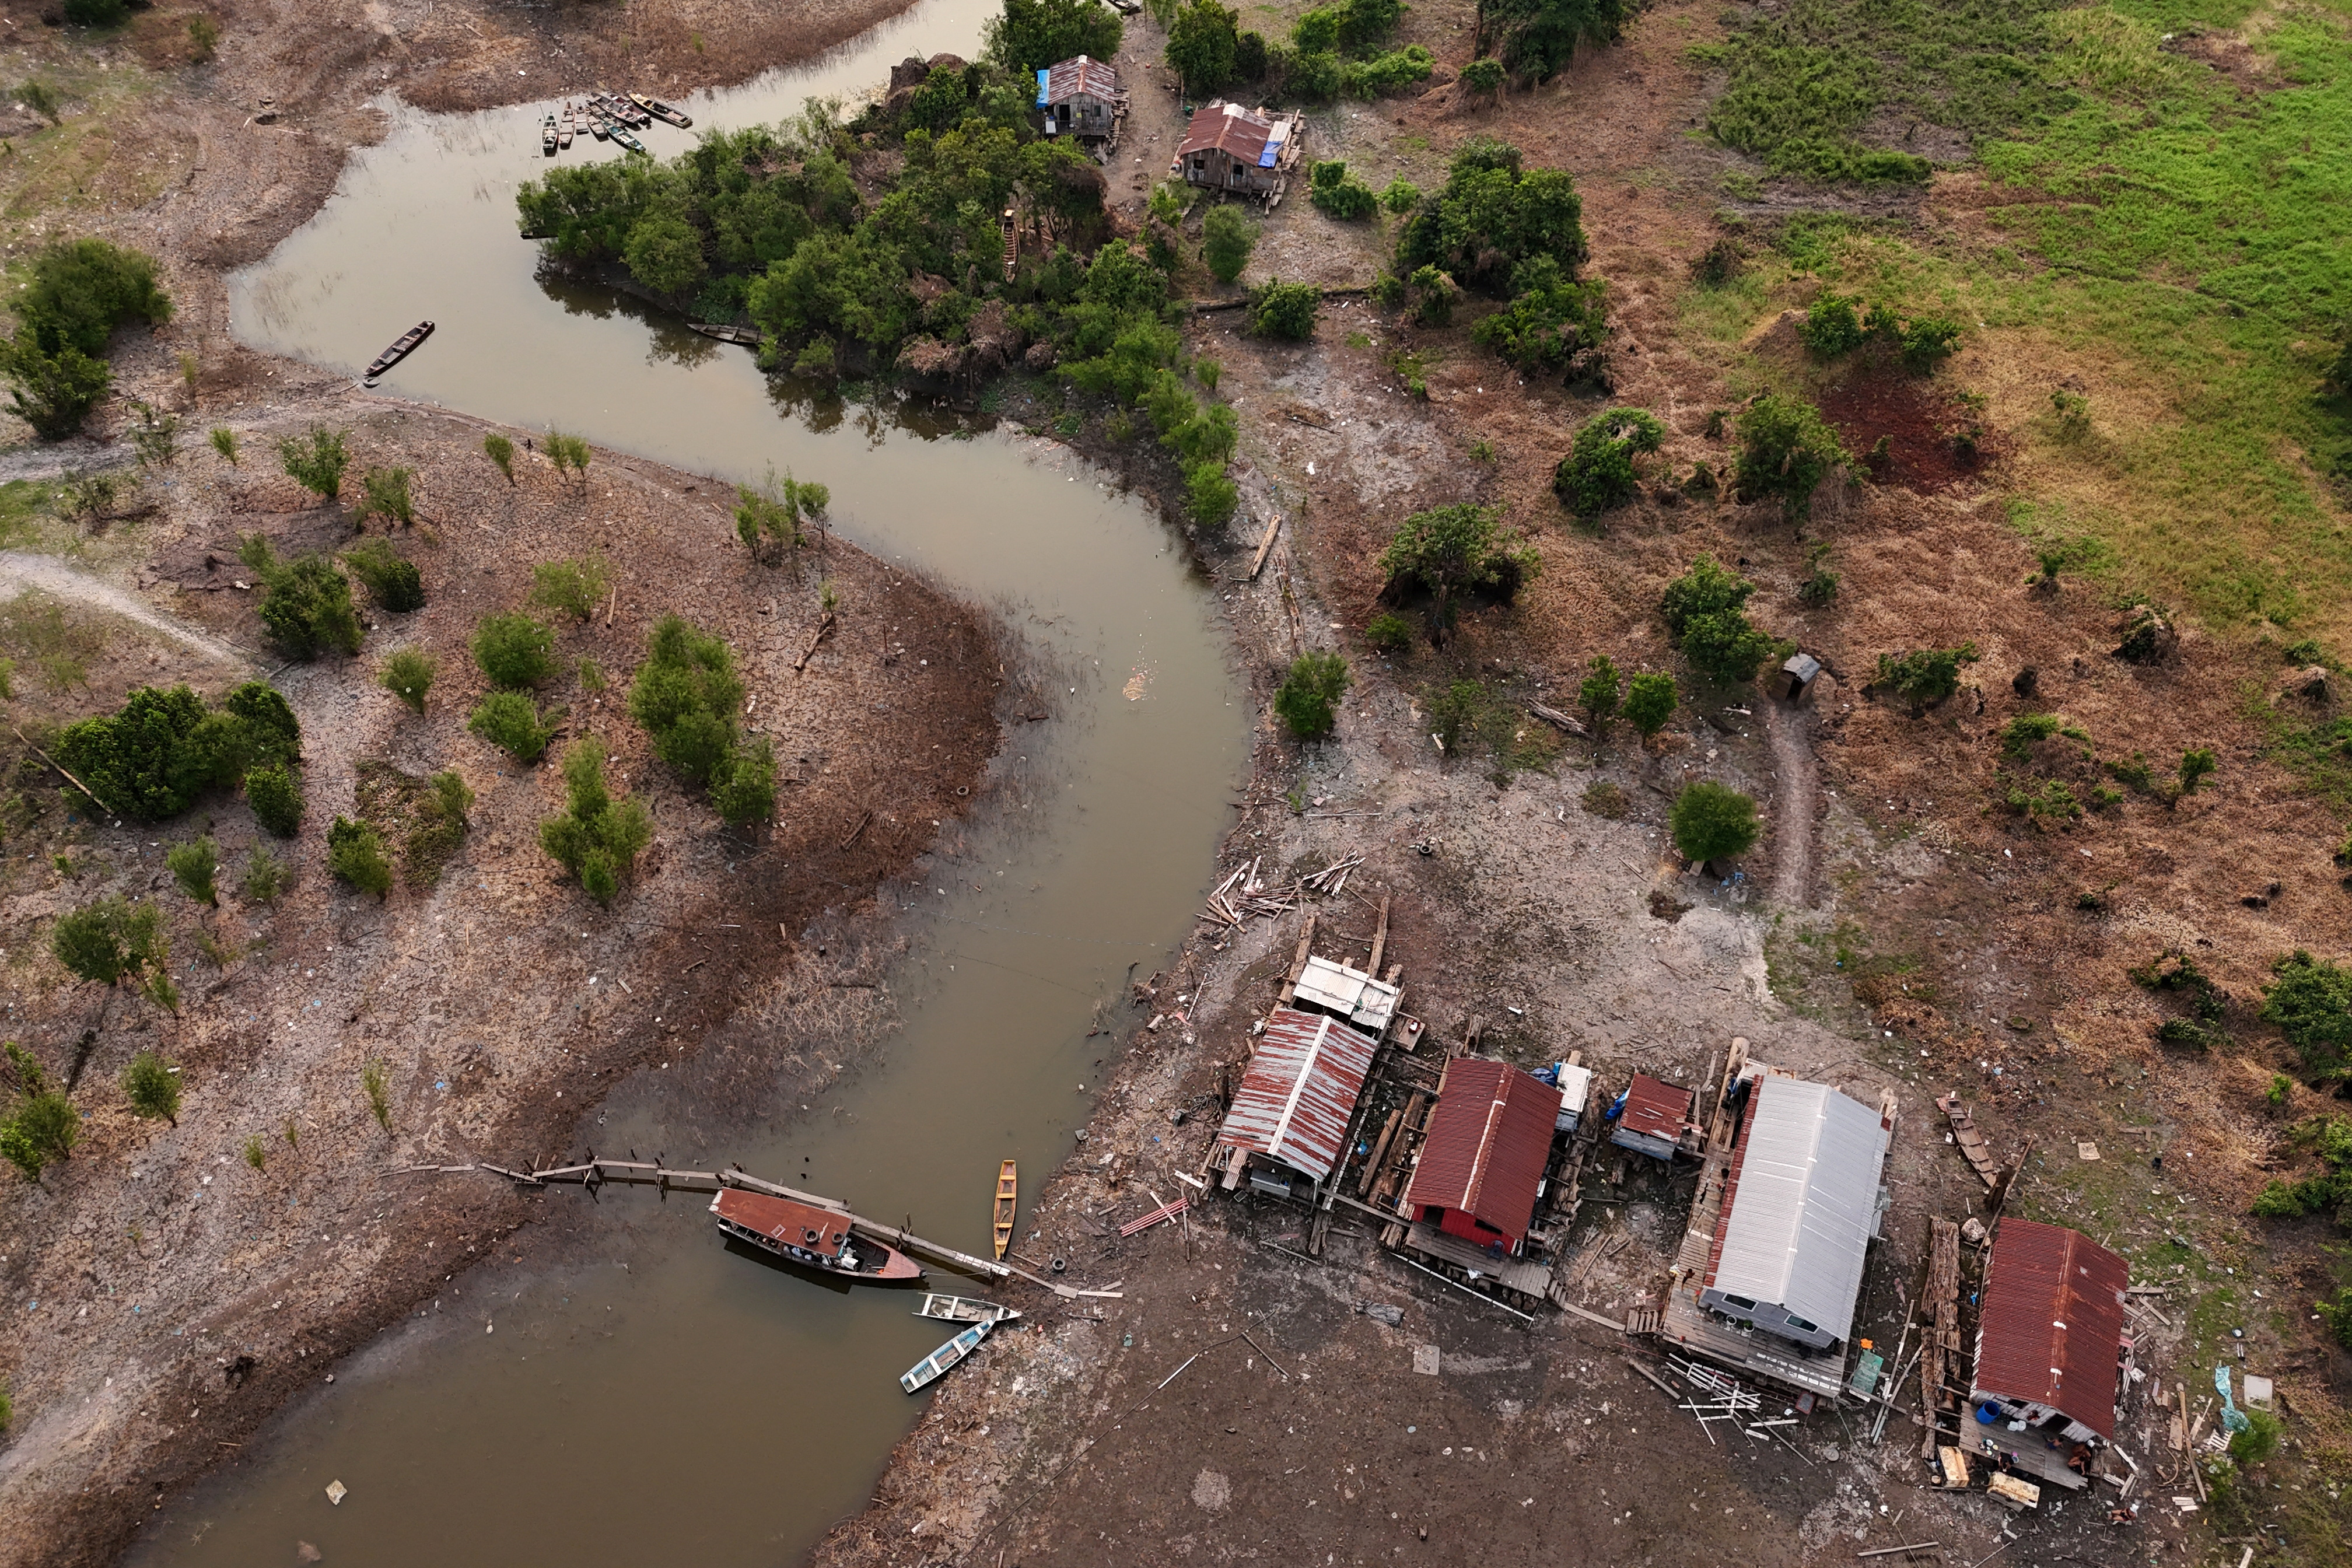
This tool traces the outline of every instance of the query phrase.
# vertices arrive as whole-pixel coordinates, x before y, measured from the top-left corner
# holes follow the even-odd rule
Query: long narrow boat
[[[558,135],[555,115],[551,112],[544,119],[542,124],[542,137],[543,155],[553,156],[558,149]]]
[[[856,1282],[898,1283],[921,1279],[923,1270],[911,1258],[887,1245],[853,1234],[846,1214],[775,1196],[729,1186],[719,1192],[710,1207],[722,1232],[797,1263]]]
[[[628,95],[632,102],[650,115],[663,120],[679,128],[691,128],[694,121],[682,111],[662,101],[635,91]]]
[[[1017,1203],[1017,1169],[1015,1161],[1008,1159],[1002,1162],[995,1194],[993,1225],[994,1257],[1001,1261],[1008,1248],[1013,1229]]]
[[[647,151],[645,145],[634,133],[616,121],[609,126],[610,137],[613,142],[629,151],[643,153]]]
[[[373,387],[379,378],[420,345],[435,330],[435,321],[426,319],[401,335],[369,364],[363,374],[363,384]]]
[[[936,1380],[971,1353],[986,1337],[994,1325],[991,1322],[983,1321],[963,1331],[918,1363],[900,1378],[901,1387],[910,1395]]]
[[[604,91],[599,98],[616,124],[636,127],[650,125],[650,115],[623,96]]]
[[[590,132],[590,124],[586,107],[584,102],[572,110],[572,128],[576,137],[586,137]]]
[[[556,136],[559,148],[568,149],[573,139],[572,108],[567,100],[556,120]]]
[[[998,1322],[1019,1319],[1023,1314],[1017,1310],[977,1299],[939,1294],[927,1294],[914,1315],[942,1321],[960,1322]]]
[[[723,342],[756,348],[761,345],[763,339],[758,329],[721,323],[690,322],[687,324],[691,331]]]
[[[610,127],[601,110],[592,106],[583,111],[583,121],[585,129],[598,141],[608,140],[610,133]]]

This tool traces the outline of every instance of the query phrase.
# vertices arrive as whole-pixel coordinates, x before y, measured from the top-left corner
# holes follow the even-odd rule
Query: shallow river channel
[[[1163,521],[1057,447],[994,434],[961,437],[851,406],[845,415],[774,394],[745,349],[712,344],[604,291],[543,289],[514,219],[513,188],[539,171],[539,105],[454,118],[400,111],[385,142],[358,154],[323,212],[238,282],[235,326],[250,344],[352,370],[420,316],[439,330],[382,390],[530,428],[557,425],[604,447],[727,478],[758,478],[770,464],[830,483],[840,531],[1000,611],[1062,676],[1063,716],[1007,738],[1040,781],[1030,810],[992,813],[909,920],[915,950],[892,978],[907,1026],[783,1133],[728,1140],[655,1110],[670,1097],[624,1085],[573,1143],[664,1152],[675,1166],[727,1159],[984,1253],[995,1163],[1021,1160],[1024,1213],[1090,1110],[1105,1040],[1085,1038],[1095,1003],[1160,963],[1188,928],[1246,758],[1247,711],[1228,672],[1213,601]],[[835,1521],[860,1508],[887,1452],[921,1407],[895,1379],[948,1335],[899,1292],[832,1289],[729,1252],[699,1199],[606,1187],[584,1261],[531,1229],[289,1408],[131,1555],[141,1565],[290,1563],[307,1541],[331,1564],[772,1564],[793,1562]],[[972,52],[991,0],[933,0],[805,68],[682,104],[703,129],[781,120],[811,94],[866,92],[908,53]],[[657,157],[685,150],[696,134],[656,125],[645,136]],[[1039,1293],[1013,1285],[1006,1299],[1043,1310]],[[980,1289],[935,1269],[940,1289]],[[565,158],[616,156],[593,142]]]

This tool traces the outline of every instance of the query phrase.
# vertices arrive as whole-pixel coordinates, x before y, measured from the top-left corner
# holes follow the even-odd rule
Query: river
[[[1110,1066],[1087,1035],[1094,1003],[1158,965],[1184,935],[1230,817],[1226,792],[1246,766],[1248,711],[1228,669],[1213,600],[1160,517],[1055,446],[782,395],[740,349],[713,345],[601,290],[543,288],[514,221],[513,189],[539,170],[539,105],[448,118],[400,110],[383,143],[358,153],[320,214],[236,283],[233,321],[248,344],[351,370],[420,316],[439,330],[382,390],[530,428],[557,426],[601,446],[728,478],[757,478],[771,465],[829,483],[841,532],[1002,613],[1065,676],[1066,713],[1009,740],[1045,781],[1033,810],[987,818],[911,926],[915,950],[894,977],[906,1025],[803,1119],[779,1104],[779,1131],[705,1147],[643,1082],[620,1088],[574,1142],[667,1152],[674,1165],[728,1158],[980,1252],[997,1161],[1022,1161],[1024,1209],[1070,1147]],[[292,1562],[299,1540],[337,1565],[790,1563],[861,1501],[923,1401],[900,1394],[896,1376],[947,1336],[897,1292],[831,1289],[728,1252],[699,1200],[607,1188],[593,1218],[611,1238],[585,1261],[535,1226],[281,1414],[130,1558],[147,1568]],[[989,0],[935,0],[801,68],[683,104],[700,127],[733,127],[790,116],[807,95],[868,91],[907,53],[973,52]],[[684,150],[692,135],[656,125],[646,139],[657,156]],[[593,142],[564,156],[614,156]]]

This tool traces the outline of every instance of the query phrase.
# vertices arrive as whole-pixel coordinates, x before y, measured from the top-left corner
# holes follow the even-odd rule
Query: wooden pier
[[[992,1279],[1018,1279],[1065,1300],[1118,1298],[1122,1292],[1080,1289],[1064,1285],[1002,1262],[982,1258],[855,1214],[839,1201],[755,1177],[740,1170],[689,1171],[666,1168],[656,1162],[597,1158],[592,1152],[583,1163],[530,1171],[515,1170],[483,1162],[457,1165],[411,1165],[394,1173],[488,1172],[530,1186],[574,1182],[592,1193],[607,1183],[657,1186],[663,1192],[715,1193],[725,1187],[740,1187],[826,1209],[845,1215],[853,1231],[972,1276]]]

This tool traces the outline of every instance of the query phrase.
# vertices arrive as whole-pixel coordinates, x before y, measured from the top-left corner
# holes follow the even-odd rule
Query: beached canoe
[[[572,106],[567,100],[555,121],[558,148],[569,148],[573,138],[573,121]]]
[[[919,1363],[900,1378],[902,1388],[910,1395],[936,1380],[971,1353],[987,1336],[993,1326],[993,1322],[981,1322],[962,1331]]]
[[[1017,1203],[1017,1169],[1015,1161],[1008,1159],[1002,1162],[995,1194],[993,1225],[994,1257],[1001,1261],[1007,1251],[1013,1230]]]
[[[559,145],[555,115],[549,113],[542,122],[542,135],[543,155],[553,156]]]
[[[403,334],[366,366],[362,379],[366,385],[373,386],[380,377],[404,359],[435,331],[435,321],[426,319]]]
[[[1020,1318],[1022,1313],[1017,1310],[978,1299],[940,1294],[927,1294],[915,1315],[943,1321],[967,1323],[1004,1321]]]
[[[730,1186],[719,1191],[709,1208],[723,1233],[801,1265],[856,1282],[900,1283],[920,1279],[923,1271],[910,1258],[882,1243],[854,1235],[845,1213]]]
[[[646,146],[632,132],[618,122],[610,125],[610,137],[613,142],[629,151],[643,153],[647,152]]]
[[[632,92],[628,97],[635,105],[650,115],[680,128],[691,128],[693,122],[690,117],[674,107],[641,93]]]

